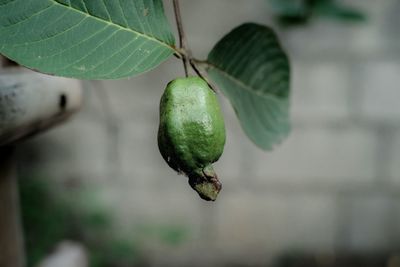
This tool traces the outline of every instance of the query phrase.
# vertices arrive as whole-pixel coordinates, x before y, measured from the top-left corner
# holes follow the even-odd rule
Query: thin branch
[[[175,17],[178,30],[180,45],[180,49],[186,52],[186,54],[181,53],[181,58],[183,62],[185,72],[185,76],[188,77],[188,69],[190,54],[188,49],[186,36],[183,27],[182,19],[180,9],[179,0],[173,0],[173,2]]]
[[[176,52],[173,54],[176,58],[181,59],[182,58],[181,54],[177,52]]]
[[[209,67],[213,65],[211,64],[206,60],[201,60],[194,58],[193,58],[191,59],[196,66],[201,67],[205,69],[209,68]]]
[[[190,59],[190,64],[193,69],[199,77],[206,81],[211,90],[213,90],[216,94],[217,92],[217,91],[216,87],[212,85],[208,78],[203,74],[196,62],[200,62],[198,60],[194,59]]]
[[[206,61],[201,61],[194,58],[192,56],[191,50],[189,49],[186,36],[183,27],[182,19],[180,9],[179,0],[173,0],[174,12],[179,35],[179,42],[180,47],[174,55],[178,58],[180,58],[183,62],[186,77],[188,77],[188,69],[190,65],[196,74],[205,81],[206,81],[209,87],[217,94],[217,88],[211,84],[209,80],[203,73],[199,68],[199,67],[207,68],[208,64]]]

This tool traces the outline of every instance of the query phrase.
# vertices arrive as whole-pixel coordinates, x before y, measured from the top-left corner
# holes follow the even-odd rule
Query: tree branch
[[[216,87],[212,85],[202,72],[199,67],[207,67],[207,62],[198,60],[192,57],[192,53],[188,46],[186,35],[183,28],[182,18],[181,16],[179,0],[173,0],[174,11],[179,37],[179,43],[180,47],[174,55],[178,58],[180,58],[183,62],[186,77],[188,77],[188,71],[189,65],[199,77],[206,81],[209,87],[216,93],[217,93]]]
[[[197,64],[197,62],[201,62],[193,58],[190,59],[190,64],[192,68],[200,78],[202,78],[207,83],[211,90],[212,90],[216,93],[218,93],[218,92],[215,86],[213,86],[207,77],[203,74],[201,70]]]
[[[173,2],[175,17],[178,30],[180,45],[180,49],[184,51],[186,53],[181,53],[181,58],[183,62],[185,72],[185,76],[188,77],[188,69],[190,53],[188,49],[186,36],[184,31],[183,26],[180,9],[179,0],[173,0]]]

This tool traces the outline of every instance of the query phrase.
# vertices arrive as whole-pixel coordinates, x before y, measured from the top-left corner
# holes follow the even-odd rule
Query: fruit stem
[[[205,81],[206,81],[210,88],[216,93],[218,93],[216,89],[203,74],[199,69],[198,63],[203,62],[193,58],[191,51],[188,46],[188,44],[185,32],[183,28],[182,17],[181,18],[180,5],[179,0],[173,0],[174,12],[178,31],[179,37],[179,45],[180,47],[176,49],[174,56],[182,60],[186,78],[189,74],[188,72],[189,64],[197,75]]]
[[[195,59],[191,58],[189,61],[192,68],[200,78],[201,78],[207,83],[211,90],[217,93],[217,91],[216,87],[213,86],[209,80],[202,72],[199,68],[197,64],[196,63]]]
[[[178,30],[180,46],[181,51],[182,50],[186,52],[184,53],[180,53],[184,68],[186,78],[187,76],[188,78],[188,68],[189,64],[190,52],[188,49],[187,41],[185,33],[183,27],[182,19],[180,9],[179,0],[173,0],[173,2],[175,17]]]

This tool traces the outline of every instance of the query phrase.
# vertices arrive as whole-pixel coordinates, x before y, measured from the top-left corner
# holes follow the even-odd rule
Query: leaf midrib
[[[250,86],[244,83],[243,82],[221,68],[207,61],[207,67],[215,69],[225,77],[229,79],[236,84],[252,94],[256,95],[263,98],[274,101],[280,103],[283,101],[271,94],[261,94],[257,89]]]
[[[70,6],[60,3],[55,0],[49,0],[52,4],[57,5],[59,5],[65,8],[70,9],[74,11],[82,14],[85,16],[92,18],[101,22],[104,23],[108,24],[121,29],[143,37],[144,38],[148,39],[161,44],[161,45],[165,46],[170,49],[177,52],[176,48],[173,46],[157,38],[147,35],[144,33],[138,31],[131,28],[123,27],[123,26],[110,21],[105,20],[93,15],[89,13],[86,13],[80,10],[74,8]]]

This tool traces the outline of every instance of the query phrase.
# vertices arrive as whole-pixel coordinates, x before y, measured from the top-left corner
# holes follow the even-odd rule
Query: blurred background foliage
[[[20,194],[23,226],[25,234],[28,266],[35,266],[53,250],[55,246],[64,240],[76,241],[83,245],[87,250],[91,267],[122,266],[146,266],[142,256],[141,239],[152,239],[169,246],[177,246],[184,242],[187,235],[187,230],[184,226],[176,225],[167,225],[152,223],[135,226],[132,235],[122,237],[116,236],[113,226],[112,214],[106,208],[102,207],[95,191],[84,190],[81,186],[70,188],[69,197],[65,197],[61,194],[55,193],[49,179],[27,177],[20,185]]]
[[[367,17],[362,11],[344,4],[337,0],[267,0],[274,14],[277,21],[283,26],[295,26],[304,25],[310,23],[314,18],[319,17],[333,19],[338,21],[351,22],[361,22],[365,21]]]

